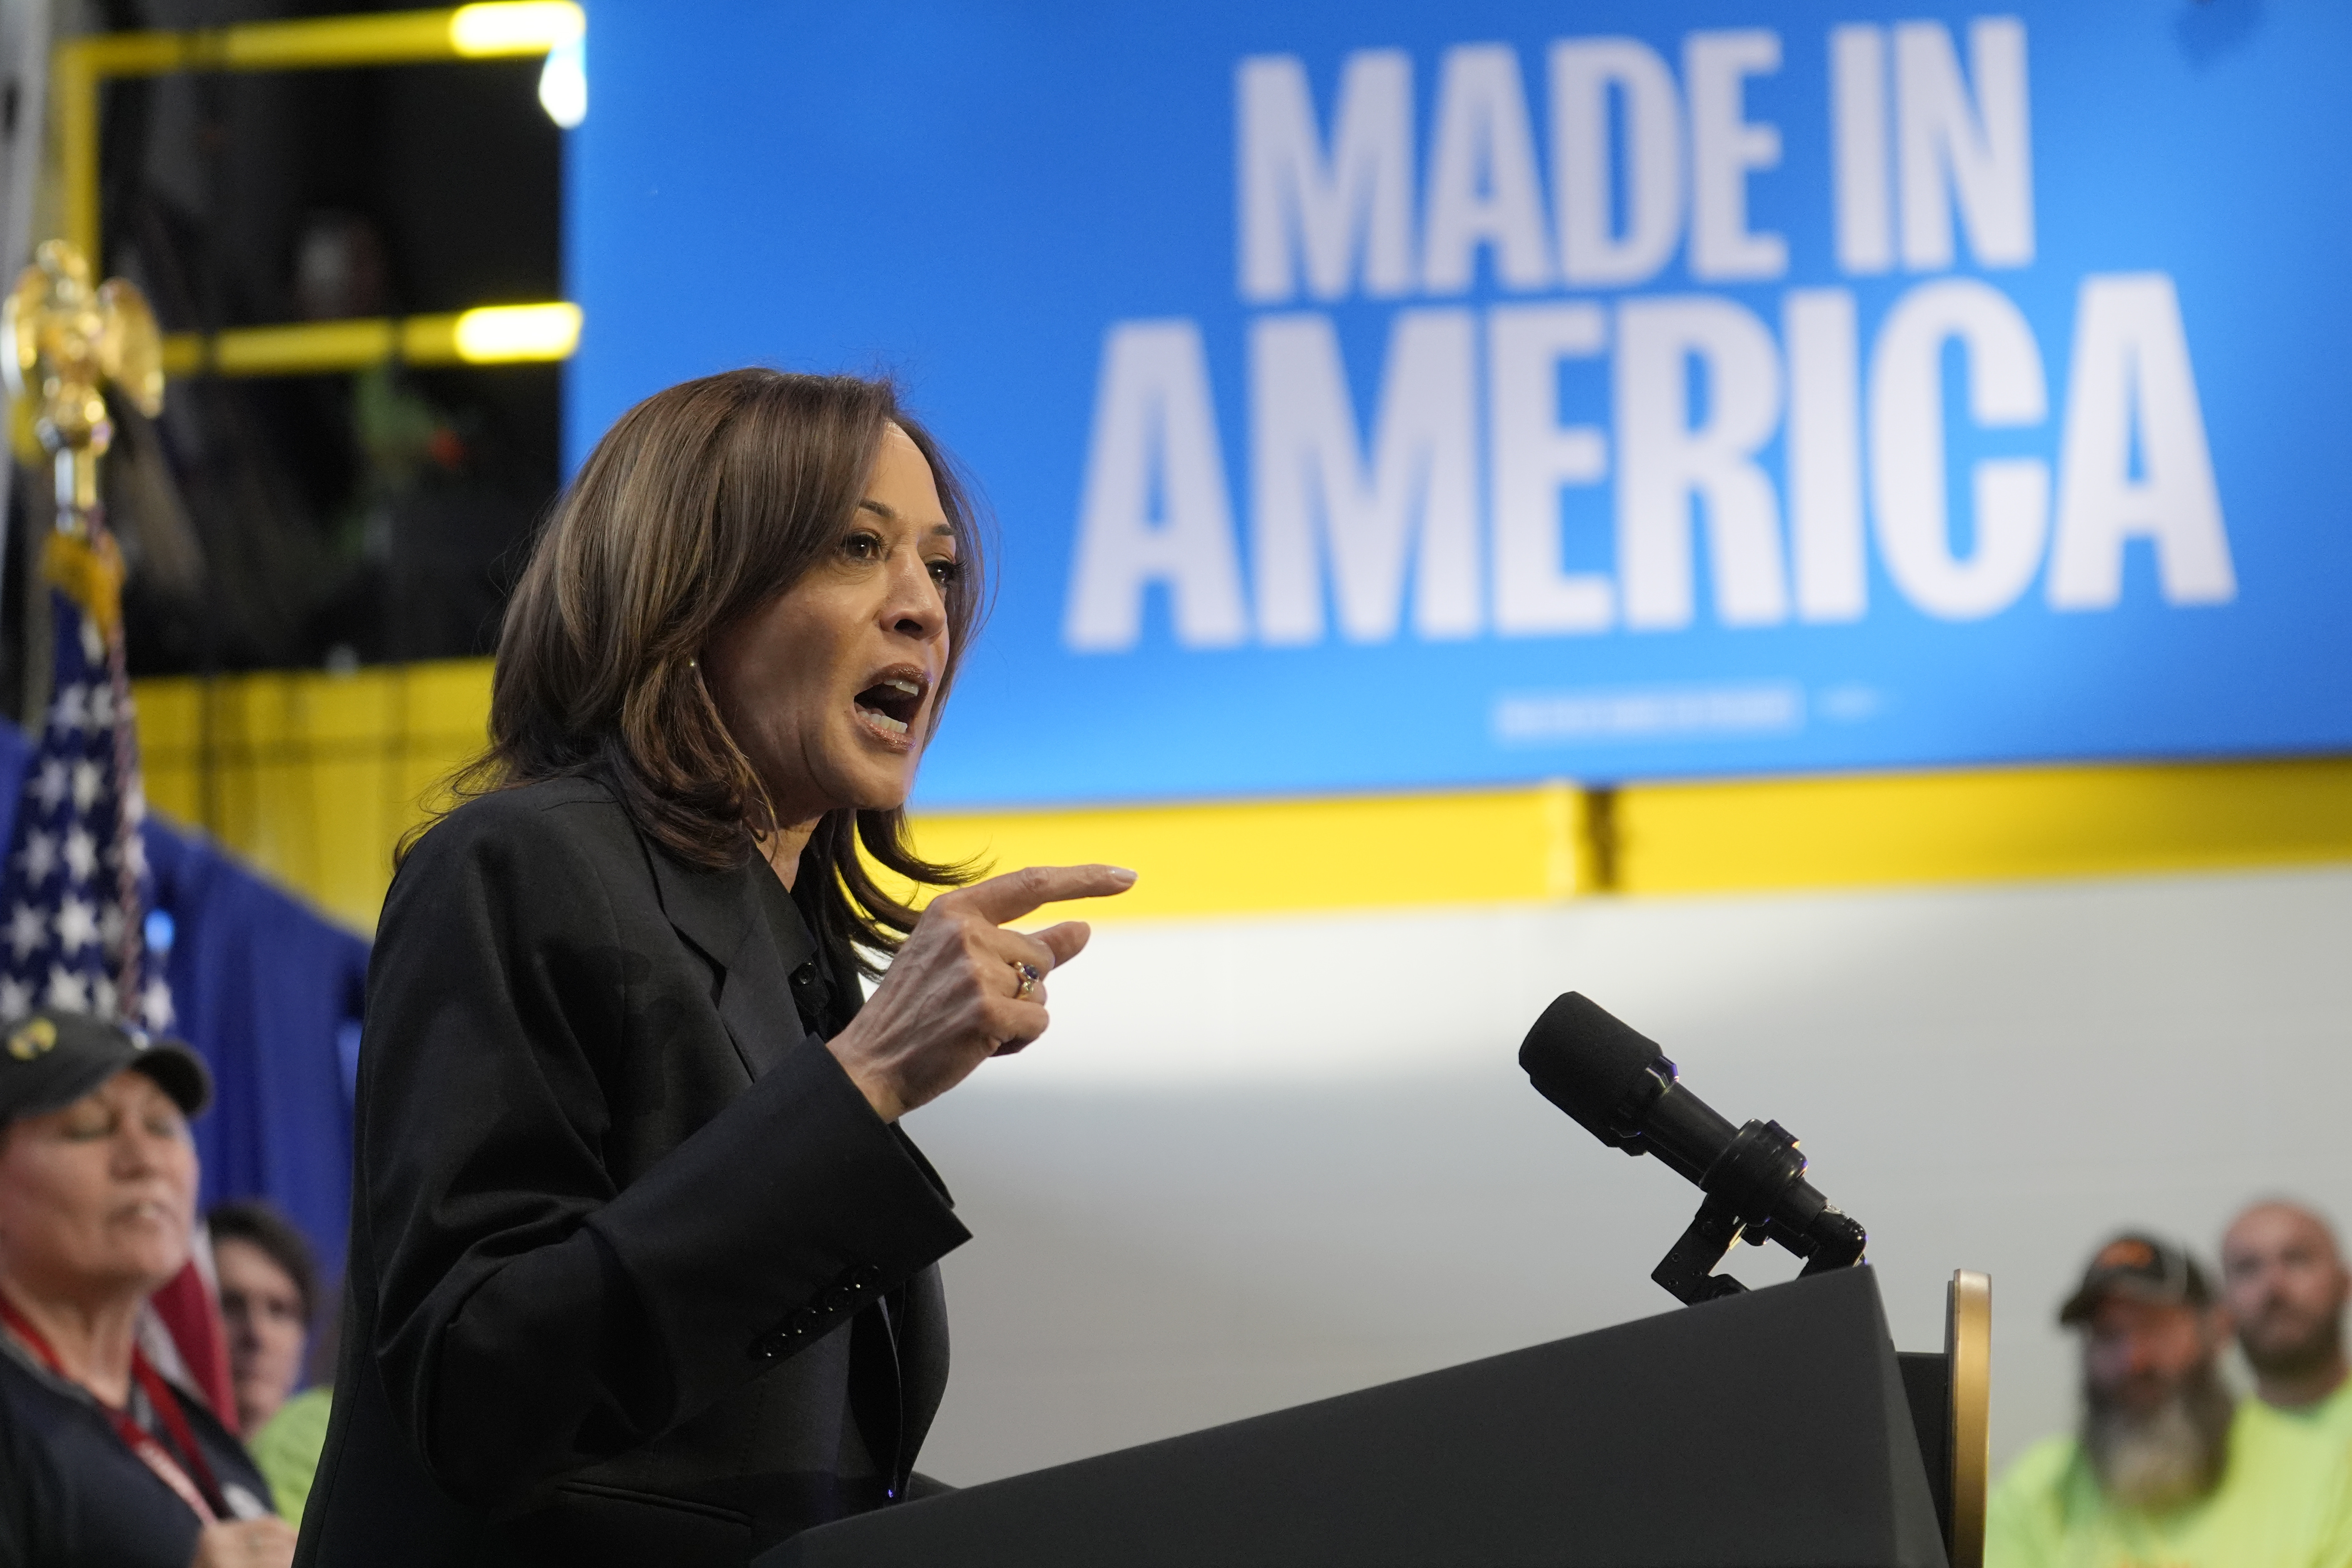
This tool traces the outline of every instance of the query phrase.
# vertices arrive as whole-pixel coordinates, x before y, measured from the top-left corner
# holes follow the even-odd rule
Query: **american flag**
[[[136,1029],[162,1031],[173,1023],[172,999],[165,978],[144,966],[143,923],[153,891],[140,830],[145,810],[118,619],[120,565],[110,537],[94,526],[95,544],[62,534],[52,537],[47,550],[55,636],[53,694],[40,741],[26,771],[0,887],[0,1021],[12,1021],[37,1009],[84,1012]]]

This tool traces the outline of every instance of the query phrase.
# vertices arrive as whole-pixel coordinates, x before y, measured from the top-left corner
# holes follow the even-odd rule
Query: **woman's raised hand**
[[[1067,921],[1028,935],[1002,927],[1050,902],[1118,894],[1135,883],[1135,873],[1108,865],[1026,868],[943,894],[930,902],[866,1007],[828,1046],[877,1113],[889,1122],[948,1091],[992,1055],[1014,1052],[1039,1037],[1049,1025],[1043,977],[1083,950],[1091,933],[1085,922]]]

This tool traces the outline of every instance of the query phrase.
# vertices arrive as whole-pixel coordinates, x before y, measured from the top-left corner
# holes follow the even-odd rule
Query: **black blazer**
[[[425,836],[394,878],[372,961],[356,1111],[354,1191],[345,1318],[332,1416],[296,1562],[306,1568],[478,1563],[736,1564],[802,1528],[901,1496],[945,1382],[948,1346],[936,1260],[967,1238],[936,1176],[901,1131],[878,1120],[821,1041],[856,1010],[856,982],[825,959],[763,862],[720,873],[689,866],[644,836],[602,783],[568,778],[495,794],[465,805]]]

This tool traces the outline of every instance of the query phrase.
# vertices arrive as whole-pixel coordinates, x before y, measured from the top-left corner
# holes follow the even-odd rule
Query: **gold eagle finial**
[[[121,277],[92,287],[89,265],[76,247],[59,239],[43,243],[0,308],[0,373],[14,397],[33,400],[32,429],[55,463],[59,528],[81,535],[97,503],[96,465],[114,436],[103,392],[110,385],[150,417],[161,412],[164,384],[161,335],[143,294]]]

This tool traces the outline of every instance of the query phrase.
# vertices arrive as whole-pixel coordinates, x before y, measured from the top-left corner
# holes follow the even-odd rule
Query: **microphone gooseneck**
[[[1687,1304],[1740,1291],[1738,1281],[1710,1272],[1734,1242],[1774,1240],[1806,1261],[1806,1276],[1861,1262],[1867,1233],[1804,1179],[1806,1162],[1795,1138],[1775,1122],[1750,1121],[1737,1127],[1679,1082],[1676,1067],[1657,1045],[1580,994],[1559,996],[1529,1030],[1518,1058],[1538,1090],[1604,1144],[1633,1155],[1652,1155],[1706,1193],[1699,1214],[1652,1277]]]

